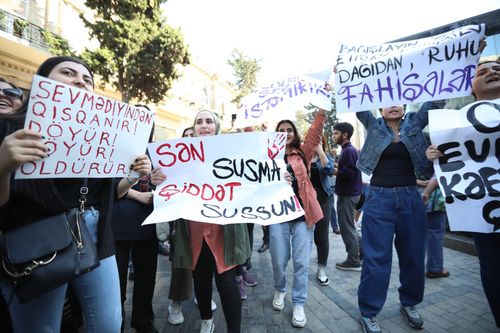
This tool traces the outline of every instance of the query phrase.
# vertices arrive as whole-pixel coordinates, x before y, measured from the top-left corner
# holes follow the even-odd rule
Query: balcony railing
[[[7,12],[0,8],[0,30],[27,41],[33,46],[49,51],[50,46],[45,39],[43,35],[45,29],[32,23],[27,20],[23,18]]]

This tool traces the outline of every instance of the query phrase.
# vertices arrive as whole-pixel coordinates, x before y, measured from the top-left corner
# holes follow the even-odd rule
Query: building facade
[[[50,33],[63,38],[67,40],[71,48],[79,52],[86,48],[98,47],[89,38],[88,33],[79,16],[81,13],[87,18],[92,17],[92,12],[85,7],[83,0],[3,0],[0,4],[0,76],[5,78],[27,91],[30,87],[32,78],[39,65],[50,56],[49,46],[44,37],[44,33]],[[192,125],[194,116],[197,111],[208,109],[215,111],[223,118],[227,112],[232,112],[234,107],[231,102],[234,94],[231,88],[214,73],[209,73],[194,63],[181,69],[182,75],[162,102],[151,106],[156,112],[155,136],[157,140],[174,138],[180,136],[184,128]],[[103,89],[97,81],[95,93],[119,100],[122,96],[110,85],[105,85]]]

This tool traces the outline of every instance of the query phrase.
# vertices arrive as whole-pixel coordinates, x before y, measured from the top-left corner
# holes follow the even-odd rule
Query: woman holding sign
[[[35,223],[41,219],[61,213],[80,206],[79,199],[83,183],[82,179],[14,179],[14,172],[23,163],[44,159],[50,153],[41,134],[27,129],[23,129],[28,102],[20,111],[11,117],[0,119],[0,227],[2,231],[12,230],[19,226]],[[83,310],[86,332],[106,332],[115,333],[120,331],[121,319],[120,290],[110,222],[113,198],[123,197],[139,178],[127,178],[121,180],[105,179],[88,179],[85,210],[82,216],[97,247],[100,265],[89,272],[79,275],[70,283],[78,298]],[[14,332],[33,332],[43,330],[54,332],[59,331],[67,284],[60,286],[24,303],[20,302],[9,280],[1,273],[0,286],[3,294],[7,296]],[[94,82],[91,70],[79,60],[69,57],[53,57],[46,60],[39,68],[36,74],[85,91],[94,91]],[[142,176],[149,174],[151,170],[151,163],[146,155],[140,155],[130,167]]]
[[[427,142],[421,130],[428,124],[428,109],[440,109],[443,103],[424,103],[419,112],[407,114],[403,119],[406,110],[403,105],[387,107],[380,109],[381,118],[376,119],[370,111],[355,113],[368,132],[365,143],[361,151],[357,165],[360,170],[371,177],[370,185],[365,194],[364,212],[362,234],[363,259],[361,280],[358,290],[358,301],[361,314],[360,322],[365,332],[380,332],[380,328],[375,318],[383,306],[387,294],[391,269],[393,238],[399,259],[401,285],[399,289],[400,301],[400,311],[411,327],[419,329],[423,326],[423,319],[414,307],[423,300],[425,272],[424,262],[425,254],[426,216],[424,204],[416,185],[416,176],[429,178],[432,174],[432,165],[424,158]]]
[[[492,216],[498,213],[499,200],[492,201],[495,210],[492,211],[491,222],[496,222],[496,224],[489,225],[491,232],[472,232],[471,234],[474,240],[479,260],[482,285],[497,327],[500,327],[500,232],[498,232],[498,215]],[[500,56],[494,55],[480,60],[476,69],[476,73],[472,83],[472,91],[476,101],[490,101],[493,103],[492,112],[494,107],[499,113],[500,91]],[[433,160],[442,157],[443,153],[434,145],[430,145],[426,152],[427,158]],[[488,128],[492,138],[499,132],[500,126]],[[498,177],[491,175],[490,182],[498,184]],[[493,193],[499,193],[491,185],[490,192],[490,196],[493,197]],[[482,217],[476,220],[480,223],[486,223],[483,215]],[[498,146],[498,134],[496,140]]]
[[[189,221],[177,223],[176,230],[175,248],[173,262],[174,267],[178,268],[191,269],[193,274],[194,289],[202,321],[200,333],[212,333],[214,329],[211,306],[212,284],[212,277],[215,276],[215,282],[220,295],[223,310],[227,325],[227,333],[240,332],[241,328],[241,299],[239,290],[236,283],[236,266],[244,263],[251,254],[248,232],[246,224],[236,224],[222,225]],[[195,118],[194,125],[195,136],[199,137],[219,134],[220,128],[219,118],[212,112],[204,110],[198,113]]]
[[[288,171],[291,176],[293,189],[304,211],[305,215],[288,222],[269,225],[270,237],[270,251],[272,259],[275,292],[272,304],[274,309],[280,311],[284,309],[284,300],[286,293],[286,269],[291,255],[293,262],[294,277],[292,287],[292,296],[293,310],[292,325],[296,327],[304,327],[306,323],[306,317],[303,309],[307,298],[308,274],[315,224],[323,218],[322,209],[317,199],[317,195],[309,177],[311,162],[321,141],[321,137],[325,120],[325,110],[319,109],[310,128],[307,137],[302,145],[300,135],[294,123],[289,120],[281,120],[276,127],[276,132],[283,132],[287,133],[285,156]]]

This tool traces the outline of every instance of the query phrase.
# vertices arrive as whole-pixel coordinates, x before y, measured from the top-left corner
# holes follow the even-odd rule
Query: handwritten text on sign
[[[484,36],[485,28],[483,24],[466,26],[446,33],[424,39],[372,46],[366,45],[341,45],[337,62],[337,73],[335,77],[336,103],[338,112],[352,112],[368,110],[373,108],[440,99],[445,99],[470,95],[471,89],[471,82],[479,56],[479,41]]]
[[[446,208],[451,231],[499,232],[500,222],[500,100],[495,101],[482,101],[473,103],[460,110],[432,110],[429,114],[429,121],[431,141],[443,152],[444,156],[434,162],[435,171],[442,192],[445,197]]]
[[[234,128],[259,125],[263,123],[271,113],[290,111],[290,108],[300,108],[310,103],[330,111],[332,95],[330,91],[325,90],[325,82],[309,77],[301,76],[290,77],[259,88],[254,92],[243,99],[242,105],[238,110]]]
[[[253,132],[181,139],[149,144],[148,149],[155,167],[160,166],[168,178],[157,188],[154,195],[154,211],[143,224],[147,224],[170,221],[180,218],[197,221],[220,224],[241,223],[255,223],[266,225],[292,220],[304,214],[291,186],[284,179],[285,166],[284,159],[284,150],[286,142],[286,135],[282,133]]]
[[[121,177],[127,176],[130,172],[130,166],[136,157],[145,153],[146,147],[154,119],[154,114],[143,108],[139,108],[86,91],[38,76],[34,76],[25,127],[41,134],[45,139],[44,143],[49,149],[49,157],[42,160],[23,164],[16,172],[16,178],[39,178],[43,177],[56,178],[86,177],[90,178]]]

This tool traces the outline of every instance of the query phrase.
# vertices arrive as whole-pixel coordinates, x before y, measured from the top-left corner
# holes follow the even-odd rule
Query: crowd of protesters
[[[428,123],[428,110],[444,108],[444,100],[423,103],[419,112],[406,114],[405,105],[382,107],[377,118],[371,111],[357,112],[357,117],[368,133],[361,152],[350,143],[355,127],[345,122],[335,125],[332,139],[341,150],[338,157],[332,155],[322,131],[328,111],[319,109],[303,141],[294,121],[286,119],[279,121],[274,131],[286,133],[285,162],[287,166],[286,179],[304,209],[304,216],[264,228],[264,240],[259,252],[270,250],[275,289],[270,307],[277,311],[283,311],[287,286],[287,266],[291,258],[293,263],[293,280],[291,284],[292,326],[302,329],[307,323],[304,306],[308,297],[309,271],[313,241],[317,249],[317,283],[326,287],[330,282],[325,270],[328,263],[330,223],[334,233],[340,233],[348,257],[334,266],[341,270],[361,272],[357,298],[363,332],[381,332],[376,317],[384,305],[387,296],[394,244],[399,258],[400,278],[399,297],[401,314],[412,328],[421,329],[425,323],[416,306],[423,301],[425,278],[447,278],[450,274],[443,264],[443,237],[446,219],[443,197],[438,188],[431,160],[441,156],[441,152],[431,145],[422,130]],[[81,312],[85,332],[123,332],[128,268],[131,260],[134,272],[131,326],[138,332],[156,332],[152,302],[158,259],[159,244],[170,243],[171,275],[168,314],[169,325],[183,325],[182,303],[195,296],[201,319],[201,333],[210,333],[216,330],[212,314],[217,307],[212,298],[213,279],[219,294],[228,332],[241,332],[242,302],[246,298],[245,287],[255,287],[258,283],[250,273],[253,242],[253,224],[216,224],[179,220],[154,227],[140,225],[153,209],[152,189],[167,177],[158,169],[152,169],[149,156],[139,155],[131,167],[140,177],[117,179],[89,179],[84,221],[91,233],[98,251],[100,263],[98,267],[34,299],[24,302],[18,298],[7,275],[0,273],[0,332],[61,332],[65,301],[71,294],[77,304],[72,310]],[[81,189],[83,179],[15,179],[14,172],[21,164],[46,158],[49,152],[40,133],[23,128],[30,94],[0,77],[0,229],[3,233],[79,206],[75,196]],[[500,233],[473,233],[481,268],[481,280],[497,326],[500,327],[499,257],[500,253]],[[83,90],[94,91],[94,74],[84,62],[70,57],[51,57],[39,66],[36,74]],[[478,101],[500,99],[500,63],[497,59],[479,63],[473,83],[473,94]],[[222,134],[219,118],[213,111],[203,110],[198,113],[182,136],[202,137]],[[355,217],[362,208],[361,233]],[[371,176],[369,184],[363,185],[362,174]]]

